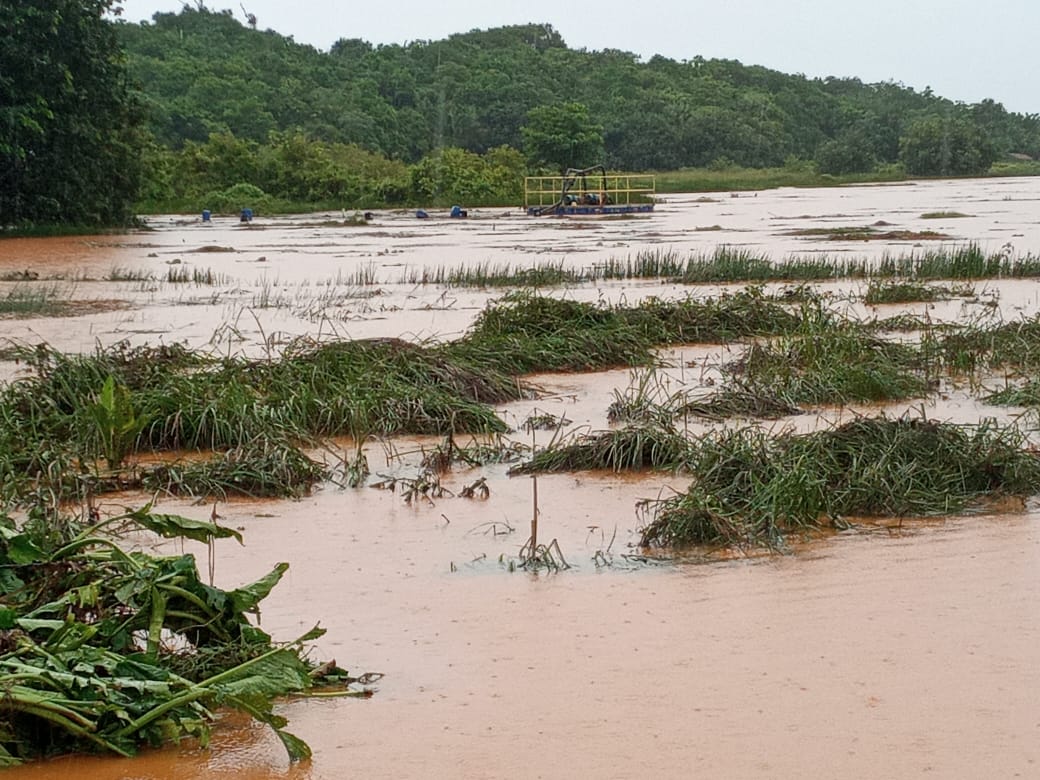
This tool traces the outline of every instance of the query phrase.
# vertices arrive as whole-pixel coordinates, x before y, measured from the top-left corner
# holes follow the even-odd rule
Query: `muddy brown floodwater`
[[[678,777],[776,778],[1039,777],[1040,762],[1040,508],[903,523],[899,529],[868,526],[795,545],[789,555],[697,556],[667,562],[637,559],[635,502],[684,483],[657,475],[570,474],[538,477],[541,539],[556,538],[572,569],[549,576],[510,572],[532,517],[532,480],[492,467],[448,474],[449,488],[486,476],[492,493],[485,502],[448,497],[410,506],[389,490],[324,488],[299,501],[221,503],[223,523],[243,530],[244,546],[222,540],[216,550],[216,584],[232,587],[260,576],[284,559],[292,568],[264,606],[262,625],[280,639],[292,639],[319,622],[328,630],[314,651],[353,670],[386,673],[371,700],[288,700],[279,709],[314,750],[312,761],[292,767],[269,732],[232,716],[220,724],[208,751],[188,744],[126,759],[68,758],[10,770],[6,778],[173,778]],[[276,347],[280,339],[299,333],[451,338],[466,327],[489,294],[419,285],[403,280],[404,268],[556,260],[582,265],[656,246],[686,253],[739,242],[782,256],[795,252],[876,254],[913,248],[897,244],[836,246],[779,235],[791,227],[886,222],[907,229],[939,229],[992,251],[1011,241],[1016,252],[1040,252],[1040,180],[991,180],[829,190],[783,190],[698,204],[696,196],[670,196],[649,219],[537,223],[504,211],[477,211],[464,225],[440,218],[421,225],[401,214],[382,214],[358,232],[314,226],[318,218],[271,219],[248,231],[227,220],[211,228],[157,219],[157,231],[112,239],[0,242],[0,272],[42,268],[40,281],[3,283],[64,285],[70,300],[122,300],[128,308],[75,317],[2,320],[3,336],[75,350],[128,338],[137,343],[177,340],[247,353]],[[549,396],[500,409],[512,425],[536,407],[602,429],[611,392],[635,380],[626,370],[587,375],[538,377]],[[979,285],[1005,316],[1038,311],[1036,283],[997,281]],[[399,439],[367,448],[375,473],[406,472],[430,440]],[[980,405],[956,387],[927,404],[929,416],[957,420],[1010,414]],[[616,299],[685,294],[686,287],[626,282],[570,290],[575,297]],[[709,371],[715,347],[680,350],[670,381],[689,381],[688,371]],[[214,284],[171,283],[158,278],[175,266],[212,270]],[[204,519],[210,508],[164,499],[160,509]],[[806,428],[854,410],[832,410],[781,422]],[[919,215],[939,210],[971,214],[939,225]],[[347,277],[370,266],[378,282],[359,287]],[[974,304],[957,301],[946,312],[952,319]],[[121,496],[105,501],[113,508],[146,497]]]

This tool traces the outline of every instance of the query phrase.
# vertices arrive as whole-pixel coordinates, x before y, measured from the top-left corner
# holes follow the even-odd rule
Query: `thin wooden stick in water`
[[[532,484],[533,508],[531,526],[531,537],[530,556],[534,557],[537,546],[538,524],[538,503],[537,474],[532,474]],[[532,438],[532,456],[536,450],[535,445],[536,437],[533,427],[531,432]]]

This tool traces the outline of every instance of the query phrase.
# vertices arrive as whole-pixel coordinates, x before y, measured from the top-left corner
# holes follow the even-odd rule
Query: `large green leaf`
[[[45,556],[38,546],[25,534],[0,523],[0,538],[6,551],[6,558],[11,562],[17,564],[28,564],[43,560]]]
[[[166,538],[186,538],[205,543],[217,538],[233,538],[242,543],[242,535],[236,530],[205,521],[196,520],[177,515],[152,513],[149,506],[141,509],[128,511],[128,517],[141,526]]]
[[[281,562],[274,569],[266,575],[250,585],[230,591],[228,595],[231,599],[232,605],[236,612],[256,612],[260,601],[264,599],[278,583],[289,567],[288,563]]]

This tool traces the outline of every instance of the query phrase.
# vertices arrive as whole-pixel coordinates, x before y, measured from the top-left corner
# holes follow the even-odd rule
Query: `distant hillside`
[[[454,35],[445,40],[374,46],[361,40],[341,40],[325,53],[271,31],[255,31],[240,24],[229,11],[217,13],[186,8],[179,14],[157,14],[152,23],[118,25],[131,73],[144,89],[156,140],[169,148],[179,148],[187,141],[204,142],[212,132],[228,132],[243,140],[264,141],[272,131],[298,130],[318,141],[353,143],[391,158],[413,163],[433,149],[453,146],[479,153],[506,144],[519,149],[529,109],[571,101],[587,105],[591,122],[601,126],[608,164],[628,170],[672,169],[730,162],[749,167],[777,166],[790,159],[819,160],[837,172],[897,161],[908,125],[930,115],[963,121],[985,134],[997,156],[1015,153],[1040,157],[1040,116],[1011,114],[992,101],[967,106],[891,83],[865,84],[856,79],[809,79],[728,60],[676,61],[657,56],[644,63],[628,52],[572,50],[549,25],[523,25]]]

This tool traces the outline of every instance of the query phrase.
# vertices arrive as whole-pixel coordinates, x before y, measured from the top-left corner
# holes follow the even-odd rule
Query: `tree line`
[[[0,196],[3,218],[55,219],[70,213],[69,197],[83,201],[74,216],[83,221],[113,221],[134,204],[152,207],[229,202],[244,194],[281,202],[365,206],[457,200],[473,203],[516,202],[523,174],[603,163],[615,170],[648,171],[703,167],[809,166],[823,174],[847,175],[895,168],[910,175],[973,175],[1010,153],[1040,158],[1040,115],[1011,113],[990,99],[970,106],[894,83],[866,84],[854,78],[810,79],[724,59],[648,59],[624,51],[571,49],[550,25],[529,24],[463,33],[442,40],[383,45],[342,37],[327,52],[241,24],[232,11],[209,11],[201,0],[177,13],[158,13],[147,24],[112,21],[113,0],[28,0],[0,6],[6,32],[0,33],[0,152],[19,197]],[[118,206],[88,203],[105,188],[130,194]],[[55,50],[48,71],[26,51]],[[99,170],[118,170],[114,182],[100,182]],[[57,172],[61,164],[73,171],[59,187]],[[46,20],[60,17],[63,39]]]

